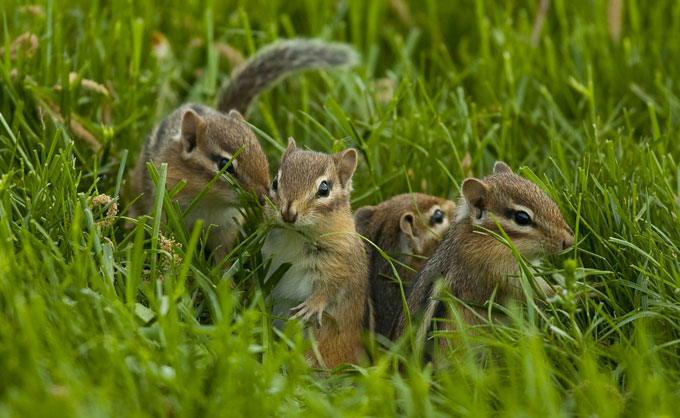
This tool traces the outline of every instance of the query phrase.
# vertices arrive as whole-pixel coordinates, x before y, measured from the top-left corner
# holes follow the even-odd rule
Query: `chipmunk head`
[[[420,193],[410,193],[396,196],[376,206],[365,206],[356,210],[355,215],[358,230],[373,235],[389,235],[393,245],[397,245],[396,249],[405,254],[413,254],[427,257],[431,255],[443,236],[448,230],[451,223],[455,206],[454,202],[441,198]],[[417,270],[424,260],[418,258],[414,263],[408,263],[411,267]],[[377,240],[376,244],[382,246],[391,244],[380,242],[379,236],[370,236],[367,238]],[[373,234],[372,229],[380,229]]]
[[[510,238],[514,246],[525,256],[530,259],[535,259],[544,253],[555,253],[571,247],[574,242],[573,232],[566,223],[556,203],[532,182],[513,173],[509,166],[502,162],[496,162],[492,174],[482,179],[469,178],[464,181],[462,187],[463,196],[455,221],[467,220],[494,232],[499,232],[492,215]],[[503,245],[492,237],[487,238],[499,245]]]
[[[357,165],[357,152],[352,148],[332,155],[310,151],[297,150],[294,139],[290,138],[287,148],[282,157],[281,169],[274,179],[270,189],[270,197],[277,207],[279,212],[279,220],[287,224],[297,227],[308,227],[317,224],[334,211],[345,209],[349,212],[349,198],[352,187],[351,179]]]
[[[201,114],[199,106],[195,110],[189,106],[182,115],[179,140],[182,147],[181,158],[185,161],[184,167],[190,167],[194,170],[191,182],[186,184],[188,189],[198,188],[198,190],[190,190],[194,196],[207,184],[211,181],[218,171],[225,167],[240,148],[245,147],[226,169],[226,174],[230,175],[245,191],[254,192],[260,197],[265,195],[269,186],[268,162],[258,140],[237,111],[232,111],[227,114]],[[230,185],[226,181],[219,179],[209,193],[212,197],[224,198],[225,203],[237,203]]]

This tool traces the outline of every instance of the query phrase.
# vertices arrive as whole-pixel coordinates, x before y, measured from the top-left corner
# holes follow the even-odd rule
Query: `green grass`
[[[0,416],[232,416],[304,415],[317,416],[465,415],[476,416],[674,416],[680,403],[680,229],[679,219],[680,159],[680,2],[622,1],[621,34],[613,37],[607,1],[552,1],[541,31],[532,37],[538,2],[338,1],[154,2],[47,1],[35,15],[11,0],[1,7],[0,109]],[[511,313],[508,323],[442,336],[460,342],[448,368],[436,369],[413,357],[404,345],[376,348],[374,363],[322,379],[304,364],[305,342],[299,325],[291,322],[283,332],[272,328],[263,280],[267,266],[259,251],[265,231],[255,220],[244,227],[244,242],[228,261],[229,269],[214,268],[197,247],[198,231],[186,231],[166,194],[167,225],[140,222],[126,230],[127,177],[145,137],[162,117],[185,100],[214,104],[216,91],[227,79],[233,64],[215,49],[224,42],[246,55],[279,37],[307,36],[352,42],[362,54],[361,65],[349,72],[310,73],[290,79],[261,97],[249,116],[276,172],[287,136],[302,146],[327,152],[351,145],[362,155],[354,183],[353,207],[373,203],[412,189],[456,199],[465,175],[484,176],[498,158],[536,182],[555,199],[579,240],[573,251],[526,271],[527,286],[535,273],[565,285],[569,293],[540,312],[534,303]],[[103,225],[108,208],[87,203],[102,192],[118,199],[119,214]],[[12,58],[9,45],[24,32],[36,34],[37,48],[30,52],[29,43]],[[178,264],[161,245],[160,231],[177,239]],[[163,35],[171,50],[161,59],[153,54],[154,31]],[[107,93],[93,91],[69,80],[69,73],[105,86]],[[96,152],[71,121],[75,121],[101,145]]]

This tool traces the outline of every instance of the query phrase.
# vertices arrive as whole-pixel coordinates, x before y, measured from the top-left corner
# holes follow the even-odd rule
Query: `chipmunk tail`
[[[245,115],[250,105],[258,95],[287,76],[297,72],[322,69],[339,68],[348,68],[356,64],[360,57],[353,47],[345,43],[327,42],[315,39],[289,39],[275,42],[261,49],[242,66],[234,71],[231,81],[220,93],[218,101],[218,110],[226,114],[232,110],[236,110]]]

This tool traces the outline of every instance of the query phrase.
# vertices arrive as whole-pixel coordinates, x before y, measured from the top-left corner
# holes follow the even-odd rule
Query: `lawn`
[[[675,416],[680,402],[680,86],[680,2],[666,0],[650,3],[638,0],[471,1],[399,0],[166,2],[53,0],[33,4],[3,0],[0,63],[0,417],[39,416],[575,416]],[[300,323],[291,320],[282,331],[273,326],[265,277],[268,264],[259,251],[270,225],[261,226],[258,208],[249,208],[240,245],[219,268],[201,249],[199,232],[184,228],[169,198],[165,201],[166,219],[130,219],[129,176],[144,140],[159,120],[183,102],[212,104],[236,64],[273,40],[301,36],[348,42],[360,52],[360,63],[350,70],[311,72],[289,78],[260,97],[247,116],[267,153],[273,178],[289,135],[302,147],[327,152],[356,147],[361,157],[354,178],[353,209],[413,190],[458,200],[463,179],[488,174],[497,159],[536,183],[556,201],[577,239],[573,250],[525,270],[526,284],[539,275],[567,290],[541,310],[535,301],[508,311],[508,320],[440,336],[458,341],[447,368],[434,366],[411,354],[408,337],[394,345],[383,339],[372,344],[373,363],[349,367],[324,376],[306,365],[304,355],[309,346]]]

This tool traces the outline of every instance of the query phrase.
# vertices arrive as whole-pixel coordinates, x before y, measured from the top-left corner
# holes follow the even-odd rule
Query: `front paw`
[[[324,311],[325,305],[316,303],[313,303],[308,300],[291,309],[292,318],[299,318],[306,322],[311,321],[314,316],[316,316],[317,322],[317,327],[321,327],[323,311]]]

